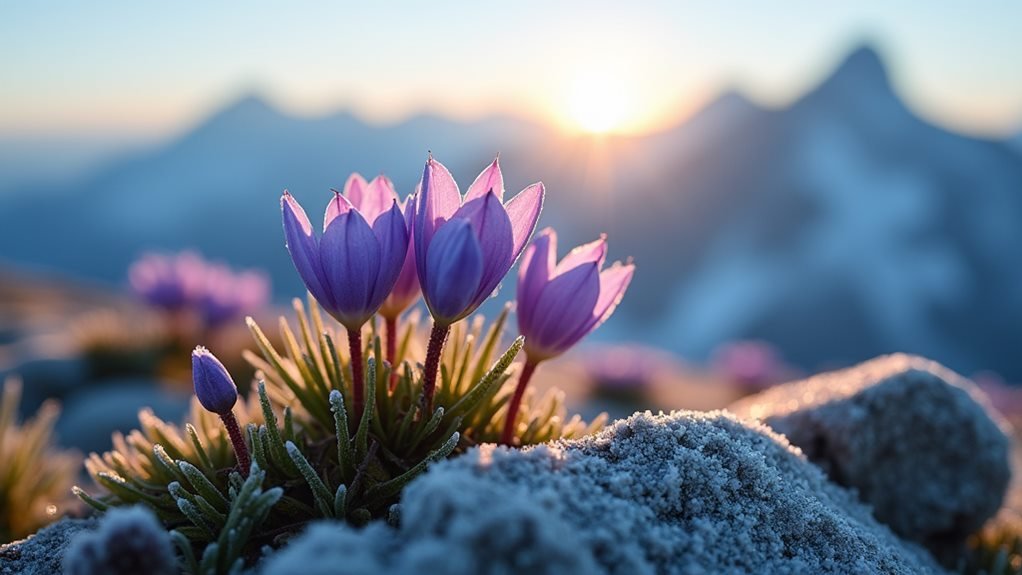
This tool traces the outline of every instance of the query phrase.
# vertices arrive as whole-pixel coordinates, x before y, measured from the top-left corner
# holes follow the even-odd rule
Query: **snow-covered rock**
[[[1002,423],[989,407],[986,399],[974,384],[935,362],[913,356],[899,354],[881,357],[845,370],[818,375],[808,379],[776,387],[740,401],[728,408],[737,415],[759,419],[796,445],[836,483],[856,489],[862,500],[872,506],[876,517],[902,536],[930,545],[960,540],[978,528],[1000,508],[1010,477],[1010,443]]]
[[[262,571],[266,575],[375,574],[429,573],[446,574],[557,573],[561,574],[840,573],[942,573],[941,569],[923,549],[899,539],[877,521],[853,493],[831,482],[784,439],[760,424],[742,421],[727,413],[678,412],[654,416],[647,412],[619,421],[594,436],[521,450],[485,445],[436,466],[406,488],[400,510],[400,527],[393,528],[379,522],[359,531],[338,523],[318,524],[270,559]]]
[[[97,519],[76,519],[64,518],[42,529],[35,534],[23,540],[13,542],[0,546],[0,575],[53,575],[61,573],[63,557],[72,539],[79,533],[96,527]]]

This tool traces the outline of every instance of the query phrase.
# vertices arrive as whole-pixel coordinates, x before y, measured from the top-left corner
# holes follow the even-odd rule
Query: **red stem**
[[[450,325],[439,325],[435,323],[432,328],[428,345],[426,358],[423,391],[424,411],[427,416],[432,413],[437,377],[442,351],[450,330]]]
[[[385,317],[385,348],[386,358],[391,366],[391,371],[388,391],[393,391],[396,385],[398,377],[397,354],[397,341],[398,337],[397,328],[397,316]]]
[[[364,378],[361,329],[348,329],[347,333],[348,335],[350,360],[352,376],[353,400],[353,407],[356,418],[356,421],[361,421],[364,409]]]
[[[238,422],[231,410],[219,415],[227,430],[235,453],[242,477],[247,478],[250,470],[251,461],[247,445],[244,440]]]
[[[514,394],[508,407],[507,417],[501,438],[500,443],[509,446],[513,445],[515,425],[521,402],[528,384],[538,364],[527,357],[526,362],[520,375]]]

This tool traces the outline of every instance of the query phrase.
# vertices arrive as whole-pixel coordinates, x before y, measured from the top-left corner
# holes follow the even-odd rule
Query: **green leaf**
[[[482,401],[500,382],[501,376],[511,364],[524,344],[524,338],[519,336],[475,386],[474,386],[449,410],[448,417],[454,417],[470,413],[476,409]]]
[[[229,506],[228,501],[214,484],[197,468],[186,461],[179,461],[178,467],[184,476],[186,476],[189,484],[202,496],[208,501],[216,506],[216,508],[222,511],[226,511]]]
[[[76,485],[72,487],[72,493],[86,504],[100,512],[105,512],[110,506],[94,498],[79,486]]]
[[[258,381],[258,394],[265,422],[265,427],[267,435],[267,439],[266,446],[271,454],[274,462],[282,466],[284,471],[288,474],[292,476],[298,475],[299,471],[295,466],[288,455],[277,426],[277,420],[265,390],[265,385],[263,381]]]
[[[348,428],[348,422],[343,397],[339,390],[331,390],[329,400],[334,417],[338,460],[343,480],[348,482],[353,478],[355,473],[354,460]]]
[[[427,466],[431,463],[447,457],[455,448],[459,440],[459,435],[456,431],[439,449],[433,451],[425,458],[406,472],[393,479],[375,486],[368,491],[366,498],[375,503],[380,503],[398,494],[403,487],[420,474],[426,470]]]
[[[367,400],[355,437],[355,457],[360,461],[365,458],[368,450],[368,429],[375,409],[375,405],[377,378],[376,362],[374,358],[370,358],[367,363],[366,382],[368,389],[366,394]]]
[[[286,445],[287,452],[292,460],[311,489],[316,501],[317,506],[324,517],[333,517],[334,500],[322,479],[318,475],[311,465],[294,443],[288,441]]]

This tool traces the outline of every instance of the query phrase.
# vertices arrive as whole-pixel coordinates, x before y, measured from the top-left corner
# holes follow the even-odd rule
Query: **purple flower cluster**
[[[368,182],[357,173],[349,178],[342,193],[335,191],[326,208],[322,233],[317,236],[302,206],[286,191],[280,199],[286,244],[296,268],[313,298],[348,330],[356,413],[361,413],[364,392],[361,328],[376,313],[387,321],[388,359],[392,362],[397,317],[418,299],[420,291],[434,322],[425,360],[423,405],[430,412],[442,350],[451,326],[474,312],[494,291],[523,252],[536,227],[545,195],[543,183],[531,184],[505,203],[503,176],[497,159],[483,170],[463,195],[448,169],[430,155],[416,190],[402,205],[390,180],[382,175]],[[528,250],[520,272],[518,302],[519,327],[526,340],[526,363],[508,413],[509,434],[513,434],[518,403],[536,365],[567,350],[609,317],[626,290],[634,269],[632,265],[615,265],[601,272],[606,252],[605,237],[573,250],[556,266],[556,234],[547,229]]]
[[[153,307],[173,312],[195,312],[206,328],[215,328],[259,308],[269,302],[270,284],[265,274],[252,270],[236,272],[223,264],[206,261],[195,252],[185,251],[173,255],[146,254],[133,263],[129,270],[129,281],[134,292]]]
[[[788,371],[780,353],[774,346],[767,342],[755,340],[726,342],[716,348],[712,354],[711,363],[714,370],[720,373],[746,392],[751,393],[766,389],[783,380]]]

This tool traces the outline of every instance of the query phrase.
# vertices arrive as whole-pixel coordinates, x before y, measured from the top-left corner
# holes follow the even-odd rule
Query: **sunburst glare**
[[[636,107],[634,95],[628,90],[626,82],[606,71],[588,71],[575,76],[565,93],[564,112],[567,121],[573,129],[592,134],[602,134],[620,131],[635,120],[634,115]]]

